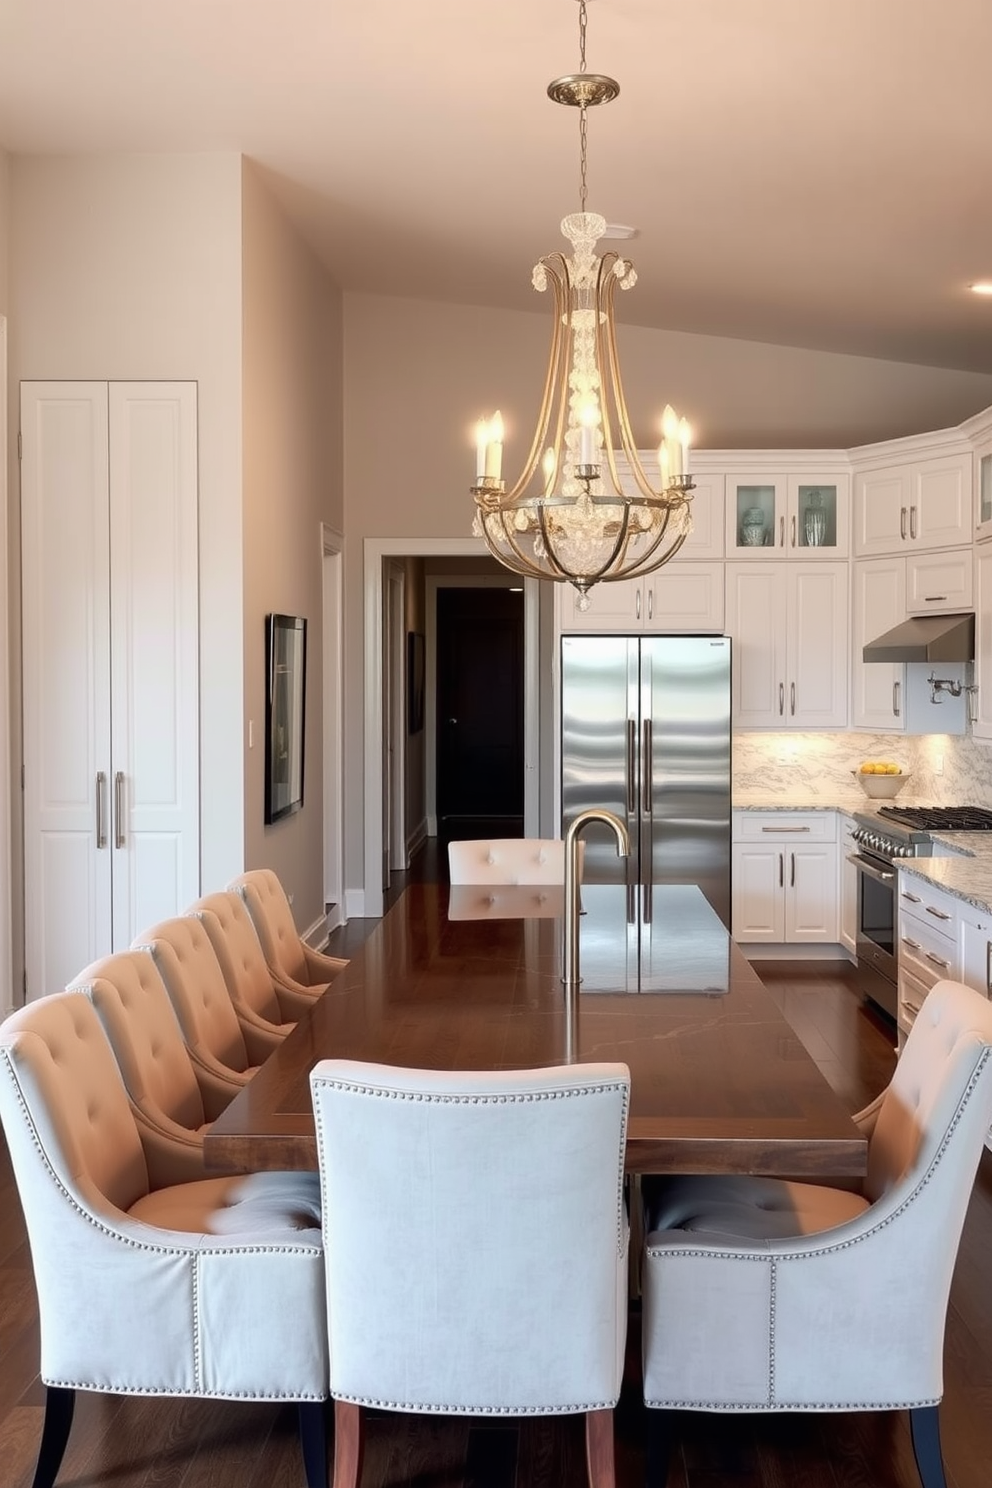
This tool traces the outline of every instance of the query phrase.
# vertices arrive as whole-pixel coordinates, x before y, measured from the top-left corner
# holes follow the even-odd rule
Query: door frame
[[[327,915],[326,928],[329,932],[344,923],[343,709],[343,561],[344,541],[341,533],[322,522],[321,528],[322,578],[322,641],[323,685],[322,689],[323,855],[323,898]]]
[[[10,697],[11,673],[9,649],[10,639],[9,601],[12,590],[10,582],[9,526],[7,468],[8,464],[7,319],[0,313],[0,573],[3,577],[4,599],[0,604],[0,970],[4,991],[0,1000],[0,1016],[4,1016],[23,1000],[14,990],[13,925],[13,863],[11,808],[11,716]]]
[[[367,538],[363,539],[364,597],[364,882],[361,906],[350,910],[354,914],[374,918],[383,915],[384,898],[381,882],[383,832],[384,682],[384,559],[395,557],[452,558],[490,556],[482,538]],[[539,613],[538,580],[525,580],[525,833],[536,836],[539,813]],[[426,663],[426,684],[429,689],[433,681],[432,648],[428,648]],[[507,582],[517,583],[507,570]]]
[[[404,871],[408,866],[406,831],[406,574],[403,564],[392,562],[388,566],[388,594],[386,620],[385,685],[385,705],[383,778],[384,782],[384,889],[388,887],[393,871]]]

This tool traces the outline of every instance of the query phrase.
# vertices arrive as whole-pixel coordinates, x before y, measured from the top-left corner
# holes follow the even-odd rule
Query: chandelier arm
[[[600,267],[604,314],[597,329],[601,357],[608,368],[612,398],[616,408],[621,446],[627,458],[637,487],[645,497],[657,497],[659,493],[651,485],[642,467],[629,424],[623,387],[615,331],[614,302],[617,279],[611,268],[619,256],[612,252],[603,255]],[[613,448],[608,450],[608,463],[616,488],[620,489]]]
[[[499,509],[511,506],[523,495],[530,483],[538,466],[551,422],[555,399],[555,390],[561,385],[561,369],[571,331],[570,294],[570,283],[567,263],[561,253],[554,253],[541,261],[550,276],[554,301],[553,329],[547,370],[539,414],[530,450],[521,473],[513,486],[498,502]],[[563,415],[559,405],[557,434],[555,448],[559,447]]]
[[[515,531],[507,523],[507,513],[495,511],[488,515],[499,521],[509,552],[501,548],[497,551],[491,538],[487,524],[483,523],[483,536],[491,552],[503,566],[524,577],[535,577],[540,578],[545,576],[519,548]]]
[[[682,532],[660,559],[652,562],[650,556],[646,555],[633,566],[615,577],[620,578],[640,578],[667,564],[677,554],[688,536],[688,532]],[[656,545],[652,545],[652,550]]]

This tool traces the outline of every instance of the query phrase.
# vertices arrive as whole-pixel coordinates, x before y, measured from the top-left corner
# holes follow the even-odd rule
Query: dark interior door
[[[439,588],[437,592],[437,801],[439,837],[449,840],[483,836],[519,836],[523,834],[524,788],[524,610],[522,591],[488,588]]]

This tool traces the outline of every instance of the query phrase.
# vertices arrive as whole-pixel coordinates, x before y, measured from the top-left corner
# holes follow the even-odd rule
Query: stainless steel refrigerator
[[[652,884],[693,883],[701,889],[726,926],[730,928],[731,756],[731,642],[727,636],[689,636],[567,635],[561,639],[561,789],[563,834],[573,817],[590,806],[606,807],[627,823],[632,847],[628,861],[617,858],[612,832],[593,823],[585,829],[585,883],[624,882],[641,888],[639,914],[650,920]]]

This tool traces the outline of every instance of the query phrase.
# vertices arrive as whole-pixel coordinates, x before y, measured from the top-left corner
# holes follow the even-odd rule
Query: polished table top
[[[632,1076],[626,1167],[633,1172],[746,1172],[801,1177],[855,1177],[865,1172],[866,1142],[742,953],[695,886],[655,886],[649,904],[622,886],[582,886],[581,989],[574,1017],[567,1017],[561,976],[561,891],[554,888],[508,890],[490,886],[451,890],[440,884],[413,884],[376,927],[366,944],[205,1135],[205,1159],[214,1169],[317,1168],[308,1074],[318,1059],[335,1056],[426,1068],[495,1069],[563,1064],[573,1051],[579,1060],[624,1061]]]

